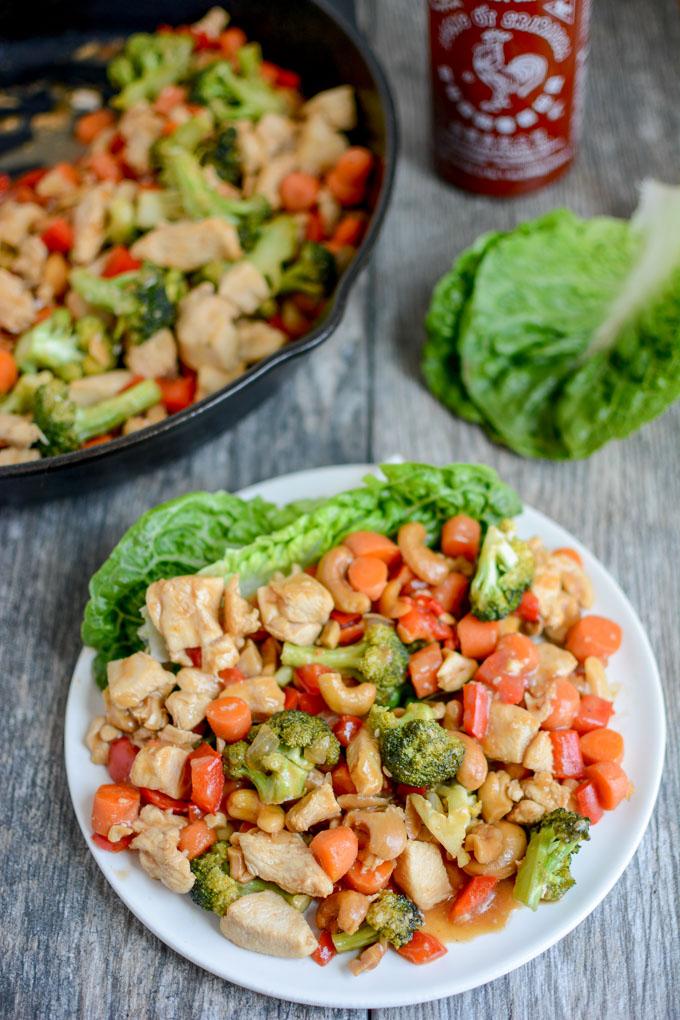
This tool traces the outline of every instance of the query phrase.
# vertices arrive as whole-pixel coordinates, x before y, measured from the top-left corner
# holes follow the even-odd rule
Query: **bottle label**
[[[590,0],[488,0],[482,3],[471,0],[429,0],[430,9],[436,145],[439,156],[471,176],[500,181],[519,181],[548,175],[573,157],[580,124]]]

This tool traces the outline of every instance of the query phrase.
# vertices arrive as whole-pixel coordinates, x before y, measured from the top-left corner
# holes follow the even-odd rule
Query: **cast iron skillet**
[[[382,173],[374,194],[370,226],[355,259],[340,280],[324,319],[308,334],[260,362],[225,389],[143,431],[74,453],[0,469],[0,505],[83,492],[155,466],[163,459],[185,453],[237,422],[289,379],[303,355],[327,340],[341,321],[350,291],[376,240],[389,202],[397,156],[398,129],[394,105],[385,75],[367,43],[337,7],[351,11],[351,3],[323,0],[222,0],[237,25],[243,27],[249,37],[261,42],[267,58],[301,72],[307,95],[343,82],[355,86],[361,122],[353,136],[357,143],[368,145],[381,159]],[[153,0],[97,0],[66,4],[53,0],[36,13],[36,7],[13,0],[8,18],[2,17],[4,39],[0,44],[0,88],[38,80],[103,84],[101,65],[74,64],[72,54],[82,43],[94,39],[104,40],[139,30],[149,30],[167,19],[179,24],[195,21],[209,6],[208,0],[177,0],[171,5]],[[29,37],[37,23],[46,34],[40,38]],[[9,158],[0,155],[0,170]]]

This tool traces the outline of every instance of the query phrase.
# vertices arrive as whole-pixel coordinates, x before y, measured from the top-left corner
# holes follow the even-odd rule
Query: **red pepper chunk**
[[[487,684],[497,691],[500,700],[507,704],[519,704],[524,695],[527,676],[538,666],[538,654],[536,646],[525,636],[517,633],[505,635],[499,640],[496,650],[484,661],[475,674],[475,679]]]
[[[431,643],[410,656],[408,669],[415,692],[419,698],[425,698],[436,692],[438,687],[437,674],[443,662],[442,652],[438,643]]]
[[[580,733],[584,733],[607,726],[611,717],[614,713],[613,703],[598,696],[589,694],[581,696],[578,712],[572,723],[572,727]]]
[[[604,813],[603,807],[600,803],[595,786],[591,780],[587,780],[576,788],[573,794],[576,802],[578,813],[585,817],[589,818],[592,824],[596,824],[600,819]]]
[[[66,254],[71,250],[74,240],[74,235],[72,225],[65,219],[60,217],[53,220],[42,233],[41,238],[48,251]]]
[[[434,936],[421,931],[416,931],[409,942],[397,950],[399,954],[413,964],[424,964],[429,963],[445,955],[448,951],[444,945]]]
[[[133,271],[141,268],[141,262],[134,258],[125,246],[119,245],[111,249],[104,264],[101,274],[103,278],[113,278],[123,273]]]
[[[579,733],[575,730],[559,730],[549,732],[553,751],[553,769],[555,778],[578,778],[584,775],[584,764],[580,746]]]
[[[350,742],[364,723],[360,718],[352,715],[342,714],[333,727],[333,731],[339,742],[343,747],[347,747]]]
[[[192,371],[174,379],[157,378],[156,381],[161,391],[163,405],[169,414],[177,413],[189,406],[194,402],[196,391],[196,375]]]
[[[176,814],[188,814],[190,805],[188,801],[180,801],[165,794],[160,791],[149,788],[140,788],[141,797],[143,802],[151,804],[163,810],[169,810]]]
[[[319,664],[308,664],[297,667],[294,671],[295,684],[299,689],[309,694],[319,694],[319,677],[329,672],[329,668]]]
[[[482,740],[488,732],[490,712],[492,697],[490,689],[479,682],[472,681],[465,684],[463,688],[463,730],[475,739]]]
[[[531,590],[527,589],[524,593],[520,602],[517,612],[521,619],[527,622],[537,622],[540,618],[540,605],[537,597]]]
[[[483,912],[490,904],[494,895],[494,890],[499,878],[486,875],[473,876],[455,900],[449,912],[449,921],[456,922],[469,920]]]
[[[334,957],[337,953],[330,932],[326,930],[322,930],[319,935],[317,949],[311,954],[311,958],[320,966],[326,966]]]
[[[333,789],[336,795],[345,794],[354,794],[357,792],[346,762],[342,761],[331,770]]]
[[[123,736],[110,743],[107,764],[108,771],[114,783],[129,783],[132,766],[139,749],[135,747],[127,736]]]
[[[126,836],[115,842],[110,841],[105,837],[98,833],[93,833],[91,839],[101,849],[111,852],[116,853],[120,852],[128,848],[131,842],[135,838],[134,834]]]
[[[410,611],[399,619],[397,627],[398,636],[406,645],[419,640],[424,640],[429,642],[446,640],[452,638],[454,633],[453,628],[448,624],[441,622],[436,614],[419,599]],[[441,608],[432,598],[430,602],[435,604],[441,614]]]
[[[203,811],[207,813],[214,813],[219,809],[224,789],[225,779],[221,755],[207,744],[203,744],[190,754],[188,761],[190,772],[191,794],[191,801]]]

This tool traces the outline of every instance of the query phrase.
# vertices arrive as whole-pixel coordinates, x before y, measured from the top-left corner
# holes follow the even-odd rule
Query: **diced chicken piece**
[[[528,746],[524,755],[523,762],[524,767],[536,772],[552,773],[554,768],[552,744],[549,733],[545,731],[539,731]]]
[[[248,178],[257,174],[265,161],[266,155],[261,138],[256,134],[255,127],[250,121],[239,121],[234,125],[237,133],[237,143],[240,159],[244,173]]]
[[[224,388],[245,372],[246,368],[245,363],[237,362],[232,370],[226,371],[210,365],[201,365],[197,370],[196,400],[200,400]]]
[[[12,271],[19,276],[31,287],[36,287],[41,281],[48,255],[47,247],[38,236],[31,236],[23,240],[19,246],[18,253],[12,264]]]
[[[185,364],[194,369],[209,366],[225,372],[231,372],[239,362],[237,336],[234,323],[235,309],[231,302],[215,294],[211,284],[203,283],[191,291],[180,303],[176,330],[181,358]]]
[[[14,248],[18,248],[27,237],[31,231],[45,215],[44,211],[41,206],[35,203],[20,203],[10,200],[0,204],[0,242]]]
[[[222,637],[223,632],[219,622],[219,610],[224,588],[223,578],[188,575],[154,582],[149,586],[146,596],[146,605],[151,621],[164,638],[172,661],[188,666],[193,664],[186,652],[187,648],[204,647]]]
[[[243,320],[236,324],[239,357],[247,363],[254,363],[270,355],[282,347],[287,341],[287,335],[281,330],[261,321],[253,321]]]
[[[585,680],[587,684],[589,692],[607,700],[613,700],[616,694],[615,690],[610,684],[607,677],[605,668],[601,660],[596,657],[592,656],[585,659],[584,666]]]
[[[294,832],[304,832],[319,823],[339,816],[341,811],[333,791],[332,784],[325,781],[322,785],[312,790],[298,801],[286,814],[285,823],[288,829]]]
[[[317,947],[317,940],[303,915],[276,893],[270,890],[244,896],[233,902],[220,921],[220,930],[225,937],[242,948],[265,955],[286,958],[303,958],[311,955]]]
[[[222,614],[222,621],[225,632],[234,637],[243,637],[260,629],[261,625],[258,610],[242,597],[239,590],[239,577],[235,574],[225,586]]]
[[[123,710],[136,708],[148,697],[153,694],[167,695],[175,685],[175,676],[163,668],[161,664],[146,653],[140,651],[126,658],[109,662],[107,666],[108,691],[111,702],[114,706]]]
[[[519,782],[524,796],[507,816],[508,820],[517,824],[532,824],[548,813],[558,808],[568,808],[571,792],[569,788],[560,784],[547,772],[539,772],[530,778]]]
[[[209,703],[216,698],[221,689],[222,685],[217,677],[197,669],[188,667],[180,670],[174,678],[179,689],[170,694],[165,703],[176,727],[186,730],[191,730],[205,718],[205,711]]]
[[[257,646],[252,640],[247,639],[241,652],[237,667],[245,677],[252,677],[261,675],[263,668],[263,659]],[[228,626],[225,619],[225,627]],[[225,606],[226,604],[226,593],[225,595]]]
[[[393,875],[394,880],[422,911],[428,910],[451,895],[452,890],[446,869],[440,851],[436,845],[418,840],[409,840],[404,850],[398,859]]]
[[[145,100],[135,104],[123,113],[118,124],[118,130],[125,142],[124,155],[125,161],[137,174],[144,175],[151,170],[150,154],[153,144],[163,135],[164,120]]]
[[[267,161],[259,172],[255,181],[254,193],[265,197],[273,209],[278,209],[281,205],[280,186],[286,176],[297,168],[298,161],[294,153],[283,153]]]
[[[158,331],[141,344],[130,346],[125,357],[126,365],[134,375],[146,378],[173,377],[177,375],[178,364],[177,359],[177,347],[174,336],[170,329],[165,328]]]
[[[357,119],[356,106],[353,87],[348,85],[342,85],[322,91],[304,104],[301,111],[304,116],[321,115],[334,131],[349,131],[356,127]]]
[[[141,260],[148,260],[160,266],[178,269],[187,272],[197,269],[210,261],[226,259],[235,260],[241,257],[242,253],[237,231],[233,225],[220,218],[209,218],[198,221],[183,221],[161,225],[140,238],[131,248],[132,255]]]
[[[270,288],[265,278],[251,261],[246,259],[228,268],[222,276],[220,280],[218,292],[220,296],[228,300],[243,314],[251,316],[269,296]]]
[[[237,697],[246,702],[254,715],[268,717],[283,709],[285,700],[284,692],[278,685],[273,676],[262,675],[246,679],[229,685],[227,693],[229,697]]]
[[[437,673],[437,684],[440,689],[449,692],[457,691],[473,676],[477,669],[478,665],[476,661],[465,657],[455,651],[447,650],[442,664]]]
[[[317,862],[312,852],[299,834],[284,831],[274,834],[268,834],[255,829],[239,834],[238,844],[243,852],[246,865],[252,873],[265,880],[274,882],[289,893],[302,893],[313,897],[324,898],[333,892],[333,883]]]
[[[178,851],[178,843],[182,828],[187,824],[186,819],[151,805],[147,805],[142,808],[138,819],[131,826],[137,834],[130,844],[131,848],[139,851],[140,864],[150,877],[158,879],[171,891],[182,894],[189,892],[195,882],[186,853]],[[136,761],[144,751],[140,751],[135,760]]]
[[[570,652],[549,642],[542,642],[536,646],[539,658],[539,662],[536,674],[538,681],[550,681],[557,678],[569,676],[576,669],[577,660]]]
[[[308,117],[302,127],[296,152],[296,160],[299,169],[318,176],[327,172],[334,166],[349,144],[345,136],[334,130],[323,115],[317,113]]]
[[[88,729],[85,739],[85,743],[90,752],[91,761],[95,764],[107,764],[109,754],[110,742],[120,736],[122,732],[108,723],[105,716],[97,716],[92,721]]]
[[[111,371],[84,377],[69,384],[69,396],[78,406],[87,407],[114,396],[131,383],[134,374],[128,370],[117,369]]]
[[[141,728],[153,733],[164,728],[169,720],[168,714],[164,707],[165,695],[155,693],[144,699],[142,703],[134,708],[133,713]]]
[[[255,126],[254,131],[261,145],[261,149],[266,160],[272,159],[280,154],[291,150],[295,144],[297,128],[296,123],[287,116],[271,112],[264,115]]]
[[[86,189],[83,197],[75,208],[73,216],[74,240],[71,256],[74,262],[82,265],[92,262],[98,254],[104,242],[106,234],[105,228],[108,206],[115,189],[111,182],[104,182]]]
[[[203,17],[196,22],[192,26],[196,33],[206,36],[210,39],[216,40],[227,25],[229,20],[229,16],[223,8],[215,6],[209,9]]]
[[[367,726],[363,726],[357,732],[350,742],[346,750],[346,757],[348,768],[358,794],[362,796],[370,796],[377,795],[382,789],[384,779],[378,742]]]
[[[174,744],[186,750],[191,751],[201,739],[197,734],[191,731],[182,729],[169,723],[159,731],[158,738],[165,743]]]
[[[258,589],[257,596],[262,621],[269,633],[277,639],[303,645],[309,645],[315,642],[334,607],[333,599],[327,589],[314,578],[302,571],[286,577],[275,575],[267,585]]]
[[[8,447],[6,448],[0,448],[0,467],[16,465],[22,463],[35,461],[42,458],[39,450],[30,448],[29,449],[21,448]]]
[[[0,268],[0,327],[14,334],[22,333],[30,327],[35,317],[34,303],[33,298],[22,279],[5,269]]]
[[[134,416],[126,421],[121,429],[124,436],[140,430],[165,419],[168,415],[163,403],[158,403],[143,414]]]
[[[186,792],[184,781],[184,769],[189,752],[176,744],[168,744],[154,740],[142,747],[134,760],[129,778],[135,786],[158,790],[175,799],[182,799]]]
[[[206,672],[217,674],[222,670],[236,666],[239,656],[239,652],[233,637],[227,634],[223,634],[218,639],[202,647],[202,667]]]
[[[19,449],[24,449],[37,442],[41,435],[40,429],[25,418],[16,414],[0,412],[0,443]]]
[[[506,762],[520,764],[528,746],[539,727],[539,721],[528,711],[518,706],[495,701],[491,704],[488,733],[482,742],[482,749],[488,758]]]
[[[318,208],[325,234],[330,237],[335,230],[342,216],[342,208],[340,204],[327,186],[320,189],[317,200]]]
[[[40,179],[35,187],[36,194],[44,199],[61,199],[75,195],[78,190],[79,186],[74,176],[69,173],[64,173],[61,167],[58,165],[53,167]]]

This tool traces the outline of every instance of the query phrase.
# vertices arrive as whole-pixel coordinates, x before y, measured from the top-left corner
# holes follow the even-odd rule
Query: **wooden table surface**
[[[78,629],[89,577],[127,526],[148,506],[193,488],[238,487],[288,471],[335,463],[376,460],[396,453],[425,460],[478,460],[490,463],[532,503],[574,532],[600,558],[626,590],[648,630],[665,682],[671,740],[659,803],[640,849],[621,881],[587,921],[550,951],[507,977],[458,997],[407,1010],[375,1011],[380,1020],[423,1018],[671,1018],[680,1017],[680,936],[678,931],[680,763],[677,746],[680,653],[678,543],[680,405],[627,441],[610,445],[586,462],[555,464],[523,461],[489,443],[480,431],[450,417],[425,391],[417,373],[423,316],[432,285],[457,252],[490,227],[504,228],[563,203],[582,213],[628,214],[635,203],[637,184],[645,174],[676,182],[680,165],[680,19],[676,0],[600,0],[595,5],[585,143],[577,165],[562,183],[523,200],[503,203],[467,196],[438,183],[430,171],[424,3],[408,0],[359,0],[360,21],[382,57],[397,93],[404,143],[394,201],[382,240],[335,337],[303,364],[293,382],[234,430],[190,456],[104,492],[54,504],[2,512],[0,554],[0,677],[4,701],[0,778],[4,790],[1,833],[0,1016],[4,1018],[136,1018],[317,1017],[323,1012],[259,996],[217,979],[177,956],[143,928],[109,889],[83,842],[70,805],[62,760],[63,715],[70,674],[79,649]],[[426,970],[413,975],[427,984]]]

